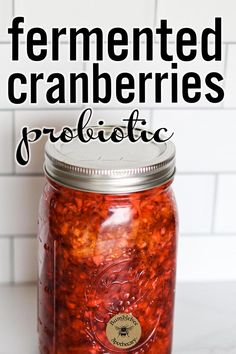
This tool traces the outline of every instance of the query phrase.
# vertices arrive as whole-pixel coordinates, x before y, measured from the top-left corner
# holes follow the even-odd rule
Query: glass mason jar
[[[45,169],[47,179],[40,204],[39,227],[38,329],[41,354],[69,354],[128,353],[170,354],[172,343],[173,316],[175,287],[177,219],[176,207],[171,185],[175,171],[175,149],[173,143],[169,142],[161,144],[151,143],[147,144],[122,142],[121,144],[92,142],[84,145],[74,141],[68,144],[59,143],[46,145],[46,154]]]

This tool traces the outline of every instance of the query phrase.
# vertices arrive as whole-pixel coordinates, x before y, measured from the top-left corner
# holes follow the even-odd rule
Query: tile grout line
[[[84,60],[82,64],[82,69],[84,73],[87,73],[87,64]],[[82,105],[83,107],[83,104]]]
[[[10,242],[10,282],[13,286],[15,283],[15,254],[14,250],[15,246],[15,237],[13,237],[15,236],[11,237]]]
[[[154,110],[152,109],[150,109],[150,129],[153,133],[154,129]]]
[[[223,86],[225,92],[227,88],[227,73],[228,57],[229,45],[227,44],[225,44],[225,46],[224,65],[223,71],[224,79]],[[221,106],[221,108],[225,109],[225,100],[223,100]]]
[[[24,112],[30,111],[35,112],[44,111],[48,112],[49,111],[62,111],[60,110],[67,111],[72,111],[77,112],[80,110],[82,110],[87,107],[87,108],[91,108],[95,111],[103,110],[106,111],[112,110],[117,111],[130,110],[139,109],[140,111],[149,110],[154,110],[159,111],[168,110],[175,111],[173,110],[182,111],[189,111],[193,110],[198,111],[234,111],[236,110],[236,106],[230,107],[220,107],[222,106],[214,107],[208,107],[210,106],[202,107],[204,106],[198,107],[185,107],[187,106],[178,107],[166,106],[162,107],[148,106],[148,105],[141,107],[136,106],[126,107],[120,106],[122,107],[117,107],[113,106],[109,107],[93,107],[92,105],[86,104],[81,104],[79,107],[75,108],[69,108],[68,106],[62,107],[50,108],[46,107],[38,108],[25,107],[21,108],[0,108],[0,112]]]
[[[16,134],[15,130],[16,126],[16,122],[15,111],[13,111],[12,124],[12,161],[13,165],[12,172],[13,170],[13,175],[16,175],[16,170],[15,153],[16,143],[15,138],[16,140]]]
[[[212,212],[211,227],[211,234],[214,235],[215,225],[216,210],[217,204],[218,187],[219,181],[219,174],[216,174],[215,179],[214,191],[213,200]]]
[[[183,171],[179,172],[177,168],[176,176],[216,176],[218,172],[212,171],[205,171],[199,172],[201,171]],[[235,173],[236,175],[236,172]]]
[[[158,7],[158,0],[155,0],[154,9],[154,17],[153,30],[155,30],[157,24],[157,20],[158,16],[157,17]]]
[[[223,233],[225,232],[219,233],[213,233],[215,234],[209,233],[197,233],[193,232],[185,233],[179,233],[180,237],[197,237],[201,238],[208,237],[235,237],[236,239],[236,231],[233,233]]]
[[[12,0],[12,16],[14,19],[15,15],[15,0]]]
[[[209,175],[213,176],[222,175],[236,175],[236,171],[181,171],[177,171],[177,175],[183,176],[188,175],[200,176]]]
[[[0,173],[0,177],[6,178],[7,177],[20,177],[18,178],[23,177],[21,178],[28,177],[44,177],[44,173],[43,172],[41,173],[23,173],[18,172],[14,173],[9,173],[3,174],[5,173]]]
[[[9,239],[13,240],[18,239],[35,239],[36,236],[37,238],[37,234],[35,231],[35,234],[14,234],[0,235],[0,239]]]

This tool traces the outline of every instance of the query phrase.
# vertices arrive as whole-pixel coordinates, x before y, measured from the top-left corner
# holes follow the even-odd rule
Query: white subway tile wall
[[[17,283],[34,282],[37,277],[37,257],[34,256],[37,252],[37,243],[35,238],[16,238],[14,241],[14,270],[13,268],[14,281]]]
[[[0,193],[1,197],[0,202],[0,207],[1,211],[0,216],[0,223],[1,227],[0,232],[0,236],[9,236],[35,234],[37,230],[37,220],[38,204],[43,184],[43,178],[39,177],[25,176],[25,177],[14,175],[16,176],[4,176],[0,177]]]
[[[1,174],[8,173],[13,173],[14,158],[14,154],[13,149],[14,151],[13,132],[13,112],[0,112],[0,172]]]
[[[8,37],[7,28],[10,26],[13,12],[12,3],[12,1],[10,1],[0,0],[0,42],[3,42],[8,40]]]
[[[223,232],[232,233],[236,233],[236,179],[234,175],[221,174],[218,178],[218,191],[216,209],[216,213],[215,232],[219,233]]]
[[[118,110],[120,109],[112,110],[107,110],[99,109],[99,110],[95,108],[93,111],[93,118],[90,123],[97,125],[97,124],[99,120],[103,120],[106,124],[117,124],[124,125],[127,123],[123,120],[125,120],[129,118],[132,111],[132,110],[128,109]],[[150,109],[148,110],[140,110],[140,114],[139,118],[143,120],[145,120],[146,124],[145,126],[147,129],[151,129],[151,124],[152,110]],[[137,125],[138,126],[142,126],[139,121]]]
[[[235,67],[236,49],[236,44],[228,46],[228,50],[227,57],[228,58],[227,65],[226,78],[227,76],[226,85],[225,106],[227,107],[236,108],[236,71]]]
[[[44,95],[47,83],[40,82],[38,89],[40,99],[37,104],[29,104],[29,100],[23,105],[18,106],[8,103],[7,83],[9,75],[17,71],[27,73],[27,81],[31,72],[43,72],[46,78],[52,72],[62,72],[67,77],[70,72],[83,72],[91,73],[91,63],[69,62],[68,47],[68,36],[61,36],[61,62],[51,62],[50,49],[48,59],[40,63],[32,63],[26,57],[25,35],[21,36],[20,55],[20,62],[10,62],[11,44],[7,30],[13,15],[25,16],[24,32],[31,27],[38,26],[44,27],[49,33],[51,27],[101,27],[106,30],[112,27],[119,26],[127,28],[159,25],[161,19],[168,19],[169,25],[176,30],[184,26],[195,27],[199,35],[205,27],[214,25],[214,16],[223,16],[224,32],[223,61],[218,63],[205,63],[199,58],[193,63],[179,64],[178,75],[182,76],[185,71],[197,71],[204,77],[208,72],[218,71],[224,74],[225,99],[223,103],[215,105],[206,102],[204,95],[207,90],[203,87],[201,101],[196,105],[186,104],[181,98],[178,104],[171,104],[168,98],[164,96],[162,104],[153,105],[153,84],[147,85],[148,104],[138,105],[120,106],[113,99],[111,105],[92,105],[95,109],[93,122],[103,119],[108,123],[116,123],[129,116],[132,107],[141,107],[140,116],[147,119],[147,127],[154,129],[166,126],[170,133],[174,132],[173,139],[177,147],[177,174],[174,185],[180,218],[180,231],[178,279],[183,281],[236,280],[236,216],[235,202],[236,198],[236,68],[235,64],[236,52],[235,1],[214,0],[191,2],[187,0],[172,1],[168,0],[121,0],[116,2],[108,0],[96,1],[72,0],[68,3],[53,0],[36,2],[29,0],[16,0],[8,1],[0,0],[0,51],[1,55],[0,78],[1,91],[0,100],[0,283],[20,283],[36,281],[36,240],[38,204],[44,181],[42,168],[44,139],[32,146],[32,158],[29,166],[22,168],[15,162],[14,152],[21,136],[21,128],[26,125],[32,128],[46,126],[54,127],[59,130],[64,125],[74,125],[81,111],[85,107],[81,104],[68,105],[68,84],[65,104],[49,106]],[[110,64],[106,58],[99,69],[109,71],[114,75],[123,70],[135,73],[141,69],[145,71],[171,71],[170,64],[159,61],[150,64],[134,63],[128,60],[124,63]],[[172,41],[169,48],[172,52],[175,46]],[[160,50],[157,42],[154,50]],[[168,82],[163,90],[169,90]],[[31,85],[26,85],[27,94]],[[80,102],[81,88],[78,98]]]
[[[212,218],[214,206],[215,178],[216,179],[214,175],[177,175],[174,182],[174,186],[178,208],[180,224],[180,234],[189,234],[193,233],[198,234],[210,234],[212,230]]]
[[[49,2],[46,0],[42,0],[39,2],[33,2],[30,0],[15,0],[15,15],[25,15],[26,27],[42,26],[50,31],[50,27],[86,27],[90,28],[99,27],[105,31],[113,27],[123,27],[130,30],[133,27],[138,27],[153,26],[155,17],[155,0],[148,0],[148,2],[144,0],[120,0],[116,2],[108,0],[102,0],[98,1],[90,0],[83,1],[81,0],[72,0],[68,3],[63,1],[51,0]],[[52,16],[52,14],[56,14],[56,16]]]
[[[177,272],[177,277],[183,281],[190,282],[197,281],[195,282],[231,281],[235,281],[235,269],[236,247],[236,236],[231,236],[225,237],[224,233],[217,236],[211,235],[212,236],[198,237],[195,236],[189,237],[182,236],[179,241],[179,260]]]
[[[7,283],[11,281],[12,279],[12,272],[11,270],[13,259],[11,252],[11,240],[8,238],[0,238],[0,283]]]
[[[158,127],[167,127],[170,133],[174,133],[173,138],[177,148],[177,162],[178,172],[183,173],[187,171],[194,173],[205,172],[203,173],[214,172],[223,172],[236,171],[236,142],[235,138],[236,118],[236,110],[183,110],[178,110],[155,110],[152,121],[153,129],[158,129]]]
[[[188,27],[193,28],[200,36],[204,28],[214,26],[214,17],[222,17],[224,27],[223,38],[225,42],[229,42],[236,41],[236,25],[235,20],[236,4],[234,0],[227,0],[227,2],[220,0],[200,0],[196,1],[180,0],[176,1],[170,0],[158,0],[157,17],[157,25],[159,24],[161,19],[166,19],[170,22],[172,27],[177,30],[183,27]]]

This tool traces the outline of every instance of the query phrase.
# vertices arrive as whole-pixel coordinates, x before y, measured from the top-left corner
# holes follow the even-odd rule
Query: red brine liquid
[[[158,187],[145,191],[123,195],[111,195],[80,191],[61,186],[48,180],[41,199],[39,221],[39,246],[38,325],[41,354],[69,354],[132,353],[171,354],[173,321],[176,263],[176,245],[177,223],[176,208],[170,182]]]

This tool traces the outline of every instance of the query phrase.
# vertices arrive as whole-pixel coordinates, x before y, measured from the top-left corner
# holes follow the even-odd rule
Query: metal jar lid
[[[163,184],[174,177],[175,171],[175,147],[173,143],[169,141],[164,143],[157,143],[153,140],[147,143],[140,140],[136,142],[132,143],[126,137],[122,142],[116,143],[110,141],[103,143],[97,140],[93,140],[87,143],[82,143],[77,137],[69,143],[63,143],[59,141],[53,144],[48,141],[45,148],[45,173],[51,179],[62,185],[78,190],[108,194],[124,194],[146,190]],[[108,135],[115,128],[112,126],[101,127]],[[135,135],[140,136],[141,129],[135,129]],[[94,132],[99,128],[93,127]]]

